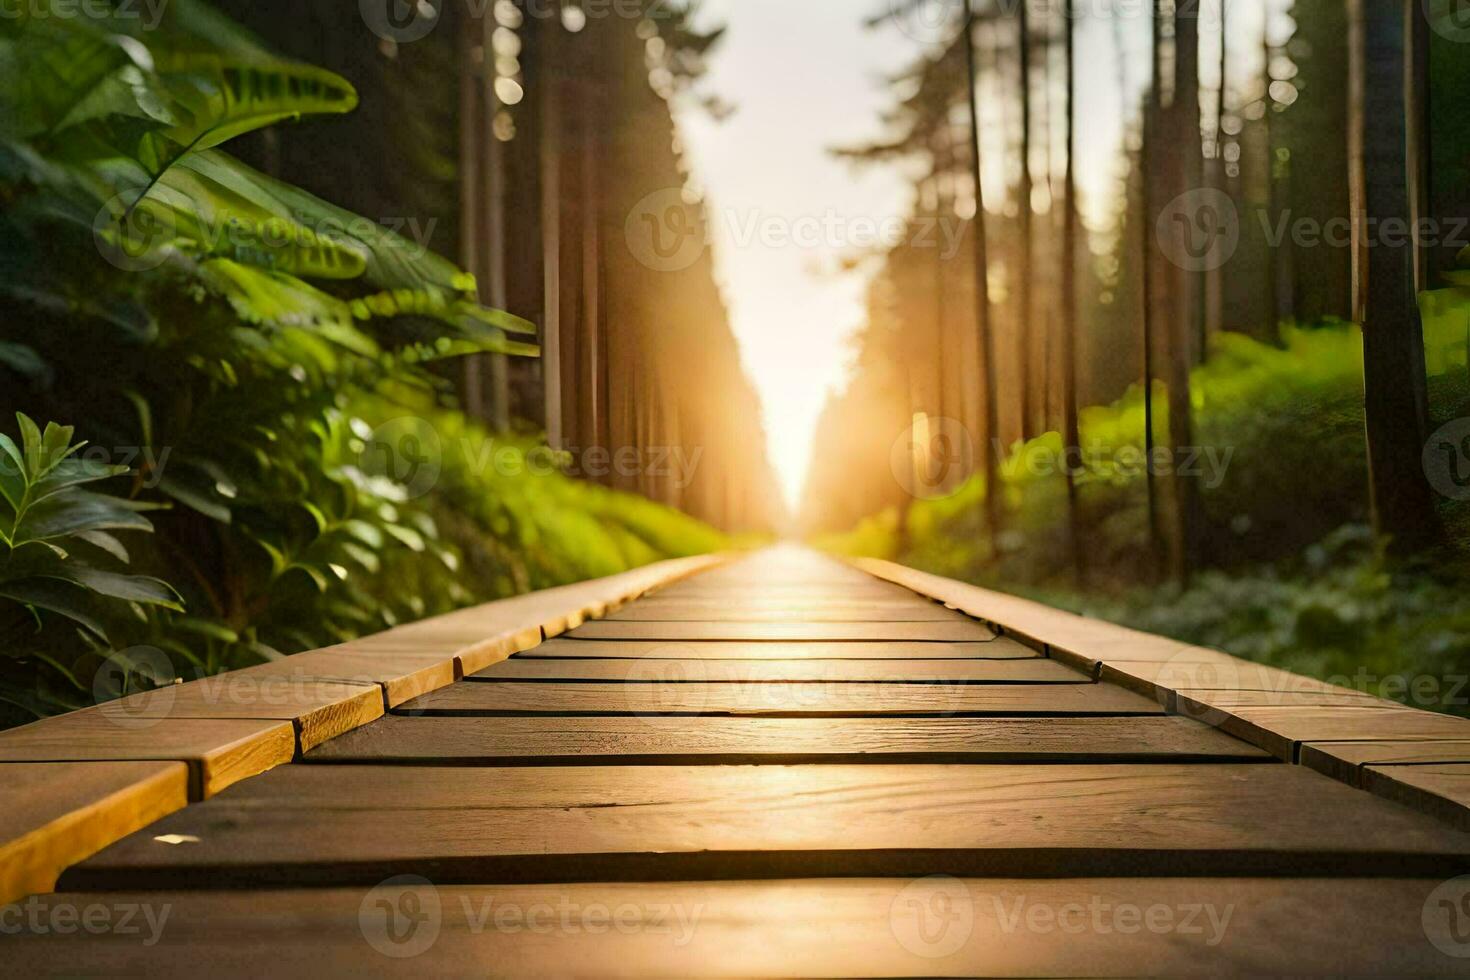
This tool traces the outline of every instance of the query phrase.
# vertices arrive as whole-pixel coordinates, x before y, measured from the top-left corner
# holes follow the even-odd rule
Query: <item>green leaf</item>
[[[63,564],[55,577],[62,577],[101,595],[112,598],[158,606],[181,612],[183,608],[181,598],[167,583],[152,577],[123,574],[96,569],[72,561]]]
[[[0,583],[0,598],[6,598],[35,608],[53,612],[81,625],[105,642],[109,642],[106,631],[86,591],[77,586],[55,579],[30,579],[25,581]]]
[[[79,532],[75,537],[90,544],[117,559],[125,565],[130,563],[130,555],[126,547],[113,535],[105,531],[96,530]]]
[[[15,529],[13,540],[15,545],[59,538],[91,530],[127,530],[152,531],[152,524],[128,504],[107,496],[83,491],[73,491],[54,496],[30,508]]]
[[[8,436],[0,432],[0,494],[9,504],[13,511],[19,513],[28,484],[26,479],[23,453]]]
[[[233,517],[229,507],[210,496],[210,491],[199,489],[173,476],[165,476],[158,482],[158,489],[166,495],[198,513],[224,524],[231,524]]]
[[[42,479],[32,486],[30,499],[32,505],[72,487],[103,480],[128,473],[128,466],[109,464],[96,460],[72,457],[63,459]]]
[[[306,115],[347,113],[357,106],[357,92],[346,80],[329,71],[310,65],[271,60],[251,63],[217,54],[159,52],[156,56],[157,68],[175,102],[175,112],[183,121],[146,142],[139,155],[152,173],[160,174],[187,153],[209,150],[243,134]]]

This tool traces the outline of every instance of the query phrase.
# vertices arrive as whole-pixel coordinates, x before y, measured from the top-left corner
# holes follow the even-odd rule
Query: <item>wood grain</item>
[[[715,715],[837,717],[892,715],[982,716],[987,715],[1145,715],[1165,713],[1160,705],[1135,693],[1107,685],[813,684],[771,683],[683,683],[676,681],[638,684],[480,682],[458,684],[420,697],[393,710],[397,713],[478,716],[530,714],[587,715],[628,714],[652,717]]]
[[[1265,706],[1233,708],[1219,720],[1219,727],[1264,748],[1283,760],[1294,761],[1297,744],[1313,741],[1417,741],[1443,739],[1465,739],[1470,736],[1470,720],[1403,707],[1311,707]]]
[[[848,659],[860,660],[959,659],[1038,659],[1041,654],[1004,636],[982,642],[932,643],[899,641],[877,642],[776,642],[627,640],[607,641],[562,638],[551,640],[517,655],[517,659],[542,658],[625,658],[751,660]]]
[[[981,624],[966,620],[946,623],[845,623],[793,622],[771,623],[707,622],[648,623],[601,620],[587,623],[568,634],[572,638],[610,640],[654,640],[677,641],[704,640],[782,641],[985,641],[994,638],[995,634]]]
[[[1454,826],[1470,832],[1470,763],[1432,763],[1415,765],[1367,766],[1362,770],[1362,782],[1365,790],[1434,815]]]
[[[16,976],[191,976],[205,970],[212,979],[378,976],[404,964],[426,976],[612,976],[625,977],[952,976],[1185,977],[1260,976],[1463,976],[1464,961],[1448,957],[1429,943],[1420,918],[1438,882],[1406,879],[1228,879],[975,879],[922,881],[854,879],[654,884],[500,885],[230,892],[137,892],[64,894],[42,899],[42,909],[119,904],[170,908],[162,942],[145,945],[148,934],[107,934],[88,939],[27,931],[6,940],[6,965]],[[436,931],[423,937],[426,950],[411,959],[389,959],[377,946],[400,952],[387,938],[386,909],[409,907],[408,894],[418,908],[437,909]],[[927,913],[951,912],[951,918],[920,918]]]
[[[175,761],[189,765],[190,799],[208,798],[239,781],[291,761],[298,747],[292,724],[282,721],[241,719],[121,719],[95,711],[80,711],[43,720],[0,733],[0,762],[50,762]]]
[[[452,683],[457,679],[456,659],[453,655],[437,652],[424,652],[418,648],[389,649],[383,646],[364,646],[365,640],[350,644],[297,654],[287,659],[293,669],[316,677],[359,683],[375,683],[383,687],[385,702],[390,708],[427,692]]]
[[[1362,766],[1438,763],[1470,763],[1470,740],[1447,739],[1430,741],[1369,741],[1309,742],[1300,746],[1300,763],[1351,785],[1360,786]]]
[[[96,713],[120,727],[168,719],[280,719],[294,722],[301,750],[307,750],[329,739],[382,716],[384,709],[380,686],[275,672],[261,673],[246,669],[125,697],[85,710],[87,714]]]
[[[936,718],[755,719],[691,718],[676,727],[655,727],[636,717],[571,718],[555,717],[489,718],[389,716],[316,748],[305,756],[305,762],[367,762],[424,765],[715,765],[833,763],[982,763],[1250,761],[1271,759],[1266,752],[1203,725],[1175,717],[942,719]]]
[[[467,678],[472,681],[561,681],[630,683],[711,682],[747,683],[791,682],[816,683],[1090,684],[1091,677],[1044,658],[1017,660],[804,660],[600,659],[511,658]]]
[[[740,622],[763,623],[802,622],[968,622],[967,617],[937,604],[917,600],[900,603],[849,603],[792,602],[777,604],[751,603],[728,598],[722,601],[687,602],[668,600],[646,599],[631,604],[606,617],[610,621],[647,622]]]
[[[187,804],[187,768],[181,763],[164,762],[0,763],[0,907],[33,893],[51,891],[61,870]]]
[[[708,880],[785,877],[969,875],[986,876],[1133,876],[1281,875],[1453,877],[1470,869],[1470,835],[1302,768],[1272,764],[1162,765],[841,766],[465,768],[290,765],[239,785],[108,848],[62,876],[66,888],[269,886],[275,884],[376,884],[390,875],[419,874],[439,883]],[[199,838],[186,846],[159,844],[159,833]]]

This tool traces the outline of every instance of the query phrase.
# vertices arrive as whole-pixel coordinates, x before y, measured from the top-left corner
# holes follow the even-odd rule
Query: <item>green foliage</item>
[[[99,641],[108,642],[105,615],[97,609],[103,599],[180,610],[177,594],[161,580],[122,572],[129,561],[128,552],[114,532],[153,530],[149,521],[130,502],[83,488],[126,472],[126,468],[78,456],[84,445],[71,442],[75,430],[49,423],[43,432],[29,416],[17,414],[21,444],[0,432],[0,548],[4,548],[0,569],[0,597],[36,610],[47,610],[80,625]]]
[[[1117,597],[1084,596],[1053,590],[1032,593],[1038,598],[1091,615],[1209,647],[1419,707],[1470,716],[1470,603],[1460,582],[1423,564],[1395,566],[1386,561],[1366,525],[1347,525],[1306,550],[1301,557],[1229,573],[1207,572],[1183,593],[1161,603],[1157,592],[1132,591]]]
[[[433,370],[440,360],[478,352],[536,353],[511,335],[534,332],[530,324],[477,303],[475,279],[448,261],[368,220],[240,164],[218,147],[237,135],[299,116],[348,111],[357,99],[345,81],[312,66],[283,61],[195,0],[172,0],[157,31],[142,32],[136,19],[29,17],[0,21],[0,409],[25,412],[15,439],[0,440],[0,727],[92,702],[92,677],[107,657],[130,673],[133,648],[163,650],[181,676],[207,674],[325,645],[473,603],[722,544],[714,531],[640,500],[579,484],[534,463],[535,439],[497,437],[500,464],[488,467],[462,449],[493,442],[454,409],[449,386]],[[404,418],[437,437],[436,477],[429,482],[373,448]],[[91,441],[79,453],[69,427],[36,428],[30,418],[65,420]],[[116,533],[155,530],[124,548]]]
[[[1080,420],[1088,464],[1078,483],[1088,591],[1077,592],[1068,561],[1065,483],[1054,464],[1063,444],[1055,432],[1014,448],[1003,468],[1007,522],[999,558],[989,553],[982,478],[971,479],[953,497],[913,503],[904,528],[892,508],[820,544],[838,552],[892,558],[936,573],[1004,588],[1066,607],[1431,708],[1470,714],[1457,679],[1470,675],[1470,608],[1456,564],[1398,566],[1387,561],[1365,525],[1367,512],[1360,331],[1352,325],[1329,323],[1313,329],[1287,328],[1278,347],[1237,335],[1221,336],[1209,360],[1192,374],[1197,441],[1228,466],[1200,475],[1209,565],[1181,594],[1164,594],[1149,584],[1148,522],[1142,469],[1122,462],[1142,450],[1143,394],[1135,387],[1113,405],[1085,409]],[[1426,355],[1435,415],[1444,422],[1470,410],[1465,354],[1470,302],[1459,289],[1424,296]],[[1167,435],[1167,395],[1161,385],[1155,395],[1157,434],[1162,445]],[[1451,527],[1465,524],[1466,514],[1445,504]]]

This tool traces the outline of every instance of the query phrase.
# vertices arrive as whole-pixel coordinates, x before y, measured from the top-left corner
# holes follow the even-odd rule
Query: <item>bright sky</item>
[[[868,30],[863,21],[893,6],[896,0],[704,0],[705,22],[728,26],[702,88],[737,105],[737,114],[721,123],[685,106],[679,118],[693,174],[703,184],[713,225],[716,267],[746,368],[763,401],[771,458],[789,504],[798,502],[811,454],[815,425],[829,392],[845,381],[851,359],[850,339],[864,321],[868,269],[842,272],[839,260],[865,250],[864,232],[907,213],[912,187],[897,166],[857,169],[829,155],[830,147],[863,144],[881,136],[879,116],[892,102],[883,80],[911,64],[932,37],[924,22]],[[1109,210],[1103,202],[1120,173],[1118,147],[1122,132],[1117,53],[1121,43],[1128,87],[1135,93],[1148,81],[1147,22],[1143,17],[1082,17],[1078,26],[1079,183],[1086,219],[1097,224]],[[1232,73],[1247,79],[1258,73],[1262,7],[1279,8],[1284,0],[1232,4]],[[1202,19],[1204,83],[1217,84],[1218,35],[1217,0],[1204,0]],[[985,112],[998,120],[999,102],[989,102]]]
[[[704,87],[739,106],[737,114],[719,124],[697,111],[685,111],[681,123],[694,174],[704,183],[715,231],[714,249],[721,283],[747,369],[763,400],[772,461],[790,503],[798,499],[810,455],[814,428],[828,392],[842,382],[850,359],[847,341],[864,320],[864,275],[837,272],[838,259],[862,244],[863,222],[895,218],[905,213],[910,192],[900,173],[887,167],[860,172],[828,155],[827,148],[869,141],[877,134],[877,116],[887,103],[880,79],[904,66],[916,50],[913,42],[892,30],[866,31],[862,23],[869,8],[882,9],[880,0],[706,0],[709,21],[729,25]],[[780,240],[785,228],[801,242]]]

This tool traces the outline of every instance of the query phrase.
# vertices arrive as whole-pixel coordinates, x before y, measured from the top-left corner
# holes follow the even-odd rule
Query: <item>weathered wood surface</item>
[[[152,948],[110,937],[63,946],[54,936],[27,934],[6,966],[32,973],[378,974],[400,968],[419,913],[437,901],[432,939],[407,964],[417,972],[690,975],[1463,975],[1464,922],[1440,921],[1466,899],[1452,878],[1470,871],[1470,833],[1461,831],[1467,761],[1454,758],[1470,724],[1399,707],[1208,651],[877,563],[902,588],[807,552],[770,551],[665,587],[636,603],[578,587],[513,603],[538,625],[518,632],[507,606],[466,612],[315,654],[307,675],[337,683],[362,680],[344,667],[375,664],[390,713],[128,837],[66,872],[65,888],[155,890],[179,924]],[[626,928],[535,927],[538,913],[596,905],[630,908]],[[653,908],[684,909],[695,928],[679,942],[656,930]],[[1283,761],[1321,755],[1373,793]],[[1210,909],[1220,929],[1156,928],[1161,914],[1207,922]],[[503,929],[486,917],[484,901],[528,917]],[[1006,635],[917,596],[912,588],[1003,627]],[[401,672],[420,666],[442,672],[419,690]],[[1220,727],[1168,714],[1184,704]],[[658,583],[638,578],[625,599]]]
[[[807,623],[830,622],[967,622],[969,618],[935,603],[922,601],[854,603],[823,603],[808,601],[790,601],[775,603],[706,600],[689,602],[679,600],[649,599],[631,605],[608,615],[608,621],[649,622],[796,622]]]
[[[1402,766],[1438,763],[1470,763],[1470,740],[1445,739],[1434,741],[1367,741],[1309,742],[1300,746],[1300,760],[1302,764],[1352,785],[1361,785],[1361,768],[1367,766]]]
[[[543,658],[578,658],[619,659],[624,658],[746,660],[829,660],[988,659],[1038,659],[1041,653],[1005,637],[997,637],[988,641],[937,643],[906,641],[867,642],[691,641],[639,640],[604,641],[562,638],[552,640],[516,655],[520,659]]]
[[[773,877],[973,875],[977,876],[1396,875],[1450,877],[1470,871],[1470,835],[1298,767],[1269,764],[1161,765],[842,766],[473,768],[285,766],[165,819],[73,868],[61,880],[66,888],[265,886],[275,884],[375,884],[390,875],[412,873],[443,883],[702,880]],[[185,846],[159,843],[158,833],[199,839]]]
[[[187,804],[187,772],[183,763],[169,762],[0,763],[0,908],[28,894],[51,890],[60,872],[77,861]],[[13,932],[10,921],[0,921],[6,932]]]
[[[1470,832],[1470,763],[1426,763],[1413,765],[1367,766],[1362,770],[1362,784],[1368,791],[1430,813],[1457,827]]]
[[[384,715],[383,691],[378,685],[272,673],[260,674],[248,669],[128,696],[85,710],[85,714],[95,714],[121,728],[147,726],[149,722],[177,719],[280,719],[294,722],[302,751]]]
[[[996,634],[980,624],[966,618],[952,622],[878,623],[856,622],[750,622],[728,621],[642,622],[602,620],[587,623],[568,633],[571,638],[605,640],[650,640],[681,641],[706,640],[775,641],[984,641],[994,638]]]
[[[208,798],[234,783],[291,761],[296,751],[296,738],[291,723],[271,720],[146,718],[127,721],[99,712],[81,712],[49,719],[0,733],[0,762],[67,762],[176,761],[188,764],[191,799]]]
[[[1196,722],[1169,716],[1140,717],[935,719],[931,718],[752,719],[698,718],[673,726],[652,726],[638,717],[571,718],[561,717],[488,718],[390,716],[315,749],[304,757],[309,762],[368,762],[431,765],[736,765],[826,763],[900,763],[1201,762],[1270,760],[1268,753]]]
[[[1112,715],[1164,714],[1163,706],[1138,694],[1106,685],[1007,685],[872,683],[686,683],[676,680],[636,684],[494,682],[484,679],[434,691],[394,709],[396,713],[479,716],[546,714],[573,716],[624,714],[654,716],[711,715],[851,717],[855,716]]]
[[[1430,944],[1423,920],[1437,881],[1396,879],[1225,879],[832,879],[754,882],[552,885],[428,886],[408,882],[365,889],[63,894],[41,900],[41,909],[104,906],[171,910],[158,934],[140,913],[137,931],[90,937],[33,933],[6,939],[5,964],[17,976],[125,975],[310,978],[374,976],[402,970],[430,976],[788,977],[793,976],[1014,977],[1463,976],[1464,963]],[[415,909],[426,916],[417,932],[389,916]]]
[[[701,682],[744,683],[797,682],[808,683],[1091,684],[1092,677],[1043,657],[1020,660],[801,660],[591,659],[515,658],[496,664],[467,678],[473,681],[563,681],[623,683],[684,683]]]

